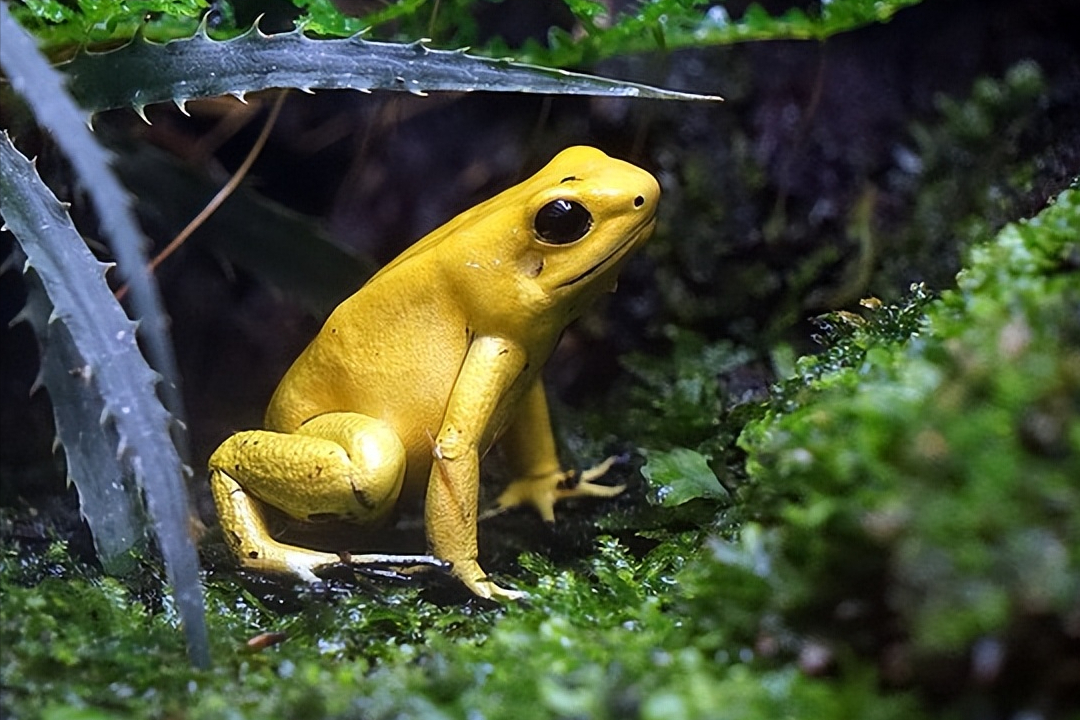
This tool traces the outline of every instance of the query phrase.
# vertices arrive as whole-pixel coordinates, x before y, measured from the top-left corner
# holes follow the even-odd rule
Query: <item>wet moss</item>
[[[530,599],[503,606],[441,597],[431,579],[414,586],[332,584],[316,592],[253,582],[219,571],[206,579],[216,667],[202,672],[189,669],[169,604],[73,562],[59,545],[32,561],[8,539],[0,566],[3,708],[6,717],[254,718],[259,717],[640,717],[644,718],[913,717],[940,711],[954,718],[1008,715],[1035,707],[1047,718],[1065,717],[1078,692],[1069,668],[1078,642],[1075,599],[1080,592],[1080,352],[1079,191],[1072,190],[1032,221],[1012,225],[973,251],[955,289],[933,298],[917,287],[902,304],[867,302],[863,314],[830,315],[821,322],[825,352],[794,362],[792,379],[774,386],[767,403],[746,402],[740,445],[748,460],[743,480],[731,492],[708,480],[707,456],[726,353],[676,352],[672,369],[636,367],[637,381],[669,398],[697,397],[702,416],[694,420],[686,402],[658,408],[646,392],[625,395],[641,415],[670,412],[698,447],[681,449],[655,425],[646,466],[654,505],[671,515],[630,516],[583,557],[554,561],[537,552],[523,555],[513,574]]]

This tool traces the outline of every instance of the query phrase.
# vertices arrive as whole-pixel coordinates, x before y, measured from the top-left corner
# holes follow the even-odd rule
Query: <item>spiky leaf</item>
[[[358,36],[342,39],[319,40],[306,37],[301,30],[271,35],[264,34],[255,26],[239,37],[220,41],[210,38],[203,27],[190,38],[158,44],[139,36],[122,48],[104,53],[82,53],[61,68],[70,76],[69,89],[80,105],[92,112],[127,106],[139,108],[155,103],[171,101],[181,105],[190,100],[231,94],[237,96],[270,88],[386,90],[424,94],[431,91],[478,91],[617,96],[673,100],[720,100],[712,96],[690,94],[572,72],[468,55],[463,51],[432,50],[420,42],[401,44],[366,41]]]
[[[0,3],[0,27],[3,37],[0,47],[0,63],[13,89],[26,100],[40,124],[50,132],[73,166],[80,181],[88,193],[104,233],[117,260],[120,275],[130,286],[132,304],[140,322],[141,334],[151,365],[167,379],[162,390],[168,410],[182,420],[184,416],[180,390],[179,374],[168,337],[166,317],[143,250],[144,240],[129,206],[129,196],[109,168],[110,155],[94,138],[79,111],[64,88],[64,79],[36,49],[33,38],[13,19],[6,3]],[[181,455],[186,456],[186,447],[181,443]]]
[[[49,320],[59,317],[36,273],[28,268],[25,274],[28,292],[27,304],[20,317],[30,322],[40,343],[41,367],[40,382],[48,391],[53,408],[56,433],[65,454],[69,482],[74,484],[78,493],[80,509],[91,530],[97,556],[106,570],[113,574],[125,574],[134,567],[132,551],[138,550],[145,537],[145,519],[128,475],[124,471],[117,455],[119,439],[114,425],[100,423],[106,407],[93,383],[91,367],[81,355],[65,323]],[[107,266],[98,264],[98,268],[103,274]]]
[[[103,436],[93,445],[98,448],[115,432],[114,454],[144,492],[194,663],[208,666],[209,657],[197,556],[189,532],[188,502],[182,475],[183,465],[168,430],[171,420],[155,393],[159,376],[145,363],[135,339],[135,324],[128,319],[108,288],[101,263],[94,258],[78,234],[66,210],[44,184],[33,165],[13,146],[5,131],[0,137],[0,193],[5,224],[17,239],[27,258],[26,267],[35,270],[54,308],[46,324],[63,326],[63,331],[48,332],[52,341],[74,343],[63,350],[59,372],[45,374],[46,384],[69,373],[88,385],[79,402],[86,401],[85,393],[94,392],[102,410],[97,418],[89,418],[85,410],[66,420],[82,424],[74,432]],[[82,496],[110,492],[98,484],[118,481],[111,475],[74,477]],[[71,384],[62,381],[54,396],[63,399]],[[84,463],[75,460],[68,468],[76,474]],[[65,445],[68,453],[80,452],[80,444]]]

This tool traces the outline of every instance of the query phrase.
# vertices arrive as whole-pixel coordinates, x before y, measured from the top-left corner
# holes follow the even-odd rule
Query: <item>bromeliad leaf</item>
[[[110,240],[122,276],[129,284],[134,306],[140,317],[139,334],[160,376],[147,365],[135,340],[136,323],[129,320],[105,283],[103,269],[81,239],[67,213],[27,159],[14,146],[5,132],[0,137],[0,212],[27,257],[27,266],[36,271],[53,307],[46,323],[62,322],[76,348],[68,356],[102,402],[98,422],[79,431],[100,434],[107,423],[115,429],[115,455],[143,492],[194,664],[208,666],[209,652],[197,556],[190,534],[189,505],[182,476],[184,463],[172,436],[174,418],[182,417],[179,379],[158,292],[146,264],[141,234],[128,205],[128,196],[110,170],[108,153],[96,143],[63,86],[62,78],[36,49],[33,38],[13,19],[6,4],[0,2],[0,22],[4,40],[0,47],[0,63],[14,90],[21,95],[44,128],[48,129],[69,160],[96,209],[101,229]],[[173,415],[157,399],[158,380],[164,375],[162,393]],[[65,445],[66,452],[77,452],[76,447]]]
[[[90,528],[97,555],[106,571],[115,575],[125,575],[134,568],[134,554],[142,548],[145,538],[145,516],[118,455],[119,439],[115,424],[100,422],[106,411],[105,404],[92,380],[91,365],[86,361],[36,273],[29,267],[23,267],[27,284],[27,304],[18,317],[30,323],[40,343],[41,371],[39,382],[47,389],[53,409],[56,434],[65,453],[68,482],[76,486],[81,513]],[[16,254],[25,264],[25,257],[16,249]],[[98,265],[103,273],[107,266]],[[5,192],[5,205],[10,200]],[[61,299],[61,307],[68,303]]]
[[[139,109],[149,104],[171,101],[182,107],[189,100],[230,94],[238,97],[268,88],[387,90],[424,94],[430,91],[477,91],[618,96],[673,100],[721,100],[714,96],[690,94],[572,72],[468,55],[463,51],[432,50],[419,42],[401,44],[367,41],[357,36],[344,39],[318,40],[307,37],[301,30],[267,36],[255,26],[239,37],[221,41],[210,39],[204,26],[190,38],[160,44],[138,37],[122,48],[106,53],[83,53],[61,67],[70,77],[69,90],[82,107],[92,112],[127,106]]]
[[[190,656],[197,665],[208,666],[209,653],[197,556],[190,534],[188,507],[180,459],[170,433],[171,418],[155,394],[159,376],[147,365],[136,344],[136,323],[128,319],[104,280],[106,267],[93,257],[62,205],[44,183],[31,162],[16,149],[5,132],[0,135],[0,194],[4,221],[27,257],[25,268],[35,270],[53,308],[44,323],[52,341],[62,343],[71,340],[73,347],[59,348],[63,355],[46,363],[45,382],[58,381],[55,393],[62,399],[74,392],[77,402],[99,410],[95,418],[85,407],[65,420],[85,423],[73,432],[101,436],[91,445],[95,453],[102,452],[102,443],[115,440],[111,449],[124,471],[143,491],[187,638]],[[101,488],[100,483],[120,483],[110,470],[105,476],[74,477],[81,497],[100,501],[121,488]],[[134,532],[137,527],[133,517],[116,524],[107,516],[93,519],[95,532],[109,531]],[[70,473],[102,468],[86,458],[69,466]],[[104,539],[110,547],[123,551],[127,538],[96,538],[99,548]],[[85,450],[81,443],[64,441],[68,455]],[[49,372],[49,362],[76,363]],[[100,505],[82,505],[83,513],[100,512]],[[85,387],[73,388],[71,383],[84,383]],[[47,328],[61,323],[64,330]]]

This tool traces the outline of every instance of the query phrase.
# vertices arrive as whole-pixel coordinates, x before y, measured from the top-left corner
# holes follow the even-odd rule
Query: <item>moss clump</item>
[[[752,480],[747,509],[774,530],[776,582],[784,590],[778,605],[791,627],[828,638],[839,646],[874,656],[886,669],[886,680],[938,692],[943,679],[951,692],[990,688],[1016,710],[1030,703],[1052,708],[1074,689],[1052,671],[1076,636],[1075,616],[1080,589],[1080,373],[1080,192],[1073,188],[1032,221],[1007,226],[992,243],[975,247],[955,289],[925,306],[925,318],[909,333],[882,332],[903,309],[881,309],[862,320],[832,315],[834,350],[804,362],[765,418],[747,426],[741,438]],[[1043,656],[1026,657],[1024,647],[1047,647]]]

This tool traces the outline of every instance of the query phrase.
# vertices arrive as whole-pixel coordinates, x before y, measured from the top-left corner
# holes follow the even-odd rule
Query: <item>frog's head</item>
[[[490,312],[502,327],[506,322],[537,323],[560,330],[594,296],[614,288],[619,269],[629,254],[646,240],[654,228],[660,189],[654,177],[646,171],[590,147],[571,147],[561,152],[535,175],[471,210],[471,227],[454,227],[466,267],[475,271],[470,291],[473,317]]]
[[[560,153],[534,177],[518,188],[526,189],[523,208],[532,236],[519,262],[522,271],[556,300],[594,288],[601,291],[611,289],[623,260],[647,239],[653,230],[660,191],[658,183],[651,174],[629,163],[611,158],[592,147],[572,147]]]

